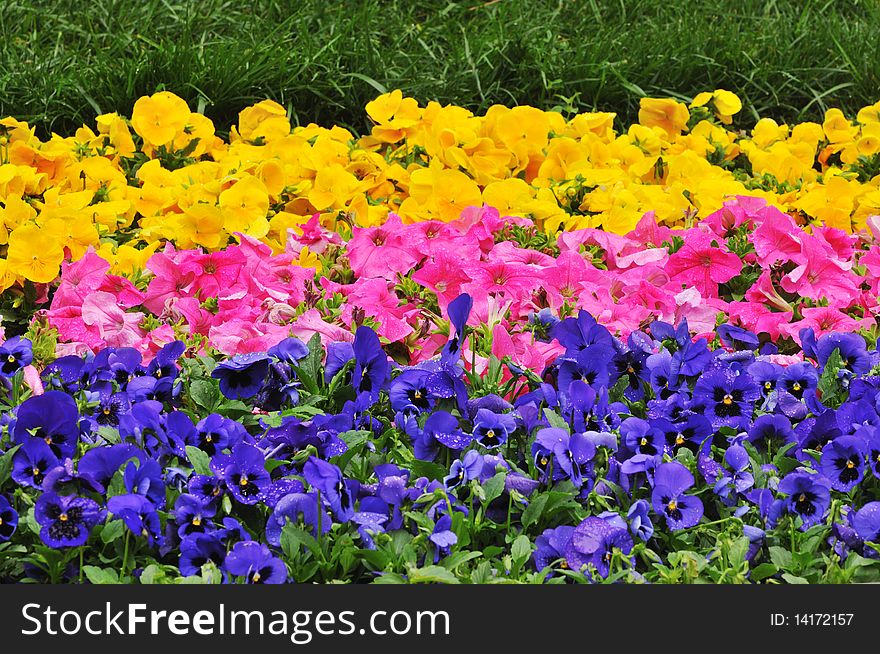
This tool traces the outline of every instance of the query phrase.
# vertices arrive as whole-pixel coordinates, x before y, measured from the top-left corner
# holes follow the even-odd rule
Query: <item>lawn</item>
[[[165,87],[205,112],[224,131],[243,107],[268,96],[286,106],[295,123],[343,124],[361,133],[366,126],[362,106],[383,89],[400,88],[418,100],[457,103],[479,112],[494,104],[530,104],[547,109],[616,111],[626,123],[634,120],[643,95],[687,98],[705,89],[726,88],[738,93],[751,113],[788,121],[818,118],[827,107],[839,106],[849,113],[875,101],[880,81],[880,6],[874,1],[720,0],[713,2],[660,2],[644,1],[535,2],[520,0],[409,3],[400,1],[328,3],[315,0],[243,3],[212,0],[202,2],[97,0],[91,2],[7,1],[0,6],[0,111],[35,123],[43,134],[69,132],[104,111],[128,114],[136,98]]]

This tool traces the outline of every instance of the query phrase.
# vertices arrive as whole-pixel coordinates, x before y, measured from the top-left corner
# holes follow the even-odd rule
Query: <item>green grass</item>
[[[382,89],[398,87],[422,101],[454,102],[478,111],[496,103],[617,111],[625,121],[635,118],[640,95],[687,97],[719,86],[739,93],[747,106],[746,124],[759,114],[782,120],[817,119],[829,105],[853,111],[880,98],[880,4],[875,0],[826,1],[792,0],[513,0],[452,2],[393,0],[364,0],[330,3],[319,0],[264,0],[259,2],[150,0],[58,0],[6,0],[0,4],[0,115],[14,115],[38,125],[41,132],[67,133],[100,112],[115,110],[128,115],[135,98],[163,87],[178,94],[212,118],[220,130],[228,129],[242,107],[269,96],[287,106],[295,122],[339,123],[361,131],[367,126],[362,106]]]

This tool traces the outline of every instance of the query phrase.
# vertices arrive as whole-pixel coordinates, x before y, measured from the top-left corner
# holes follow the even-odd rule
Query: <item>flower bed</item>
[[[369,104],[370,135],[311,125],[292,129],[282,108],[268,101],[244,110],[225,141],[208,121],[167,92],[139,100],[129,121],[113,114],[99,117],[97,130],[42,142],[13,118],[0,122],[0,266],[5,337],[0,356],[0,581],[188,583],[373,582],[834,582],[875,580],[880,574],[880,425],[878,331],[878,106],[865,108],[853,122],[830,110],[823,124],[780,126],[763,118],[749,134],[732,126],[741,105],[734,95],[719,90],[684,103],[644,99],[639,123],[617,134],[611,113],[564,116],[527,107],[492,109],[484,116],[388,94]]]
[[[7,580],[120,582],[237,581],[268,584],[290,581],[558,581],[573,579],[645,581],[840,581],[875,577],[880,527],[880,420],[877,410],[879,356],[858,334],[829,333],[819,338],[807,327],[798,355],[781,355],[750,332],[727,324],[718,327],[712,349],[705,338],[691,339],[687,326],[658,322],[619,341],[586,311],[552,324],[548,335],[561,345],[559,355],[540,375],[492,357],[483,376],[465,365],[477,336],[466,326],[474,300],[464,293],[448,304],[453,329],[439,356],[412,366],[393,366],[373,329],[359,326],[352,341],[332,341],[324,351],[317,335],[307,344],[291,336],[268,350],[215,359],[207,356],[183,358],[183,342],[166,344],[146,365],[135,348],[106,348],[89,357],[62,356],[35,377],[29,341],[14,337],[3,345],[9,448],[0,458],[2,577]]]

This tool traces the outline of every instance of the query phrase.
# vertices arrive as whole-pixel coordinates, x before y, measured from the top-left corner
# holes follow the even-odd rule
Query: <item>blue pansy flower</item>
[[[654,527],[649,515],[650,505],[646,500],[640,499],[633,503],[626,514],[629,521],[629,528],[632,534],[644,541],[650,540],[654,532]]]
[[[135,535],[145,537],[151,547],[161,539],[161,526],[159,516],[153,503],[142,495],[132,493],[111,497],[108,501],[108,509],[115,517],[122,519],[127,528]]]
[[[830,482],[822,476],[799,469],[790,473],[780,480],[778,489],[780,493],[788,496],[784,505],[788,512],[802,519],[802,529],[805,530],[823,520],[830,506]]]
[[[53,548],[74,547],[85,544],[93,527],[105,518],[105,511],[92,499],[72,495],[60,496],[53,492],[46,492],[38,498],[34,510],[34,516],[37,522],[41,526],[40,537],[45,544]]]
[[[864,439],[853,435],[844,435],[831,441],[822,451],[819,467],[822,473],[831,483],[833,489],[843,492],[848,492],[862,481],[864,476],[867,445]]]
[[[262,500],[266,491],[271,484],[271,478],[265,467],[264,453],[256,447],[247,443],[240,443],[232,449],[231,455],[216,455],[211,463],[212,470],[223,479],[230,493],[235,499],[243,504],[256,504]]]
[[[755,401],[759,399],[760,392],[751,377],[746,374],[738,373],[730,367],[712,369],[700,376],[694,388],[693,405],[703,407],[703,412],[716,428],[724,426],[746,429],[751,421]]]
[[[220,389],[224,396],[230,399],[247,399],[257,395],[268,373],[269,367],[269,356],[265,353],[249,353],[236,355],[231,358],[216,365],[211,373],[212,377],[219,380]]]
[[[79,414],[76,403],[72,397],[61,391],[53,390],[27,399],[17,408],[15,425],[13,431],[13,440],[17,443],[24,443],[34,437],[45,441],[59,458],[73,457],[79,438],[78,422]]]
[[[703,514],[703,505],[701,500],[694,496],[685,495],[685,491],[689,490],[694,484],[694,477],[687,468],[678,462],[669,462],[658,465],[654,472],[654,487],[652,493],[652,505],[656,513],[664,517],[669,528],[674,531],[686,528],[692,527],[698,523]]]
[[[305,493],[299,492],[286,495],[279,500],[266,524],[266,538],[270,545],[280,546],[281,534],[285,525],[289,522],[295,525],[301,523],[308,527],[313,536],[318,536],[319,522],[322,534],[328,532],[332,524],[332,517],[321,506],[321,515],[319,519],[317,498],[314,493]]]
[[[20,336],[16,336],[0,344],[0,376],[5,377],[12,377],[17,372],[26,366],[31,364],[33,360],[32,342],[28,339]]]
[[[20,485],[36,488],[41,488],[47,472],[59,464],[59,460],[47,443],[40,439],[29,439],[13,454],[11,476],[14,481]]]
[[[0,542],[10,541],[17,528],[19,517],[17,513],[5,496],[0,495]]]
[[[350,489],[345,482],[341,471],[337,466],[312,456],[304,463],[303,474],[306,480],[313,489],[320,492],[322,500],[329,506],[334,515],[341,523],[350,519],[353,513],[353,497]]]
[[[536,569],[541,571],[557,560],[561,559],[560,568],[568,568],[568,564],[565,558],[565,553],[575,529],[574,526],[565,525],[550,529],[546,529],[535,540],[536,549],[531,556]]]
[[[352,384],[358,394],[365,393],[375,401],[378,397],[379,393],[389,381],[390,375],[390,366],[387,355],[382,348],[378,337],[374,330],[365,326],[361,326],[356,331],[353,346],[355,363],[352,373]]]
[[[875,543],[880,542],[880,502],[876,501],[872,501],[867,503],[852,516],[851,520],[853,528],[860,538],[864,541]]]
[[[450,553],[451,549],[458,541],[458,537],[452,530],[452,518],[447,512],[437,520],[433,530],[429,538],[434,547],[434,561],[435,563],[441,558],[446,556]]]
[[[447,307],[447,311],[453,331],[441,354],[441,361],[445,363],[455,363],[459,360],[461,353],[463,340],[466,334],[466,324],[473,306],[473,299],[469,294],[463,293],[450,302]]]
[[[203,533],[214,530],[212,519],[217,510],[216,503],[207,501],[200,497],[190,494],[181,494],[176,500],[173,513],[178,528],[177,533],[180,538],[184,538],[190,534]]]
[[[255,541],[238,542],[226,557],[222,567],[233,576],[244,577],[248,584],[281,584],[287,581],[288,575],[286,566],[280,559],[273,555],[267,546]]]
[[[504,444],[516,428],[516,420],[512,415],[496,413],[488,409],[482,408],[477,411],[473,421],[473,437],[484,447],[491,449],[497,448]]]
[[[614,550],[618,549],[625,555],[629,555],[633,547],[633,541],[624,523],[623,527],[615,521],[594,516],[590,516],[582,521],[575,529],[567,546],[565,555],[568,567],[576,571],[582,571],[590,577],[590,572],[584,568],[588,565],[595,569],[600,577],[607,577],[609,573]]]
[[[222,566],[227,554],[227,549],[222,540],[220,531],[211,533],[192,533],[181,540],[179,548],[180,553],[178,566],[182,576],[193,576],[201,574],[201,567],[210,562],[218,567]]]

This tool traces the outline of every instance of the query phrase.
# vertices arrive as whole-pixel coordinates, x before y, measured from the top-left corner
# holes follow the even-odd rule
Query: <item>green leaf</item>
[[[831,408],[837,408],[847,399],[848,393],[842,386],[838,377],[839,371],[845,367],[839,351],[836,347],[828,359],[818,382],[817,390],[821,393],[821,400],[823,404]]]
[[[551,427],[563,429],[568,433],[570,433],[570,426],[560,415],[548,408],[544,408],[544,413]]]
[[[0,457],[0,487],[7,482],[10,478],[12,466],[12,458],[21,446],[20,444],[11,448]]]
[[[101,540],[106,544],[113,542],[123,535],[125,526],[123,520],[112,520],[103,527],[100,534]]]
[[[609,402],[622,402],[625,396],[624,394],[630,383],[630,377],[627,375],[622,375],[609,392]]]
[[[771,560],[779,569],[790,569],[792,565],[792,554],[787,550],[778,546],[770,546],[769,551]]]
[[[460,583],[453,573],[446,569],[438,565],[433,565],[423,568],[410,569],[409,578],[411,584],[422,583],[431,583],[456,584]]]
[[[809,584],[809,581],[803,577],[798,576],[787,573],[783,573],[782,576],[783,580],[790,584]]]
[[[220,393],[218,385],[211,380],[205,379],[196,379],[190,385],[189,390],[189,394],[193,401],[196,405],[205,409],[212,410],[216,405],[220,399]]]
[[[750,578],[753,582],[758,582],[775,575],[778,571],[777,567],[771,563],[765,562],[757,566],[751,571]]]
[[[299,380],[307,392],[311,394],[317,394],[320,388],[322,382],[321,375],[321,366],[324,352],[319,333],[315,333],[308,342],[309,354],[301,361],[299,365],[293,367]]]
[[[352,458],[357,454],[357,448],[371,438],[372,432],[364,430],[351,430],[339,434],[339,438],[345,442],[348,447],[348,450],[335,458],[334,462],[344,473]]]
[[[504,490],[507,473],[502,471],[498,473],[484,483],[483,487],[485,494],[485,504],[487,505],[496,498],[500,497]]]
[[[167,576],[164,570],[159,566],[155,564],[151,564],[146,566],[139,578],[140,585],[150,585],[163,583]]]
[[[213,474],[210,467],[210,458],[208,454],[195,446],[186,446],[187,457],[192,465],[194,470],[197,474],[210,476]]]
[[[409,465],[414,477],[426,477],[430,480],[441,480],[447,473],[447,469],[441,465],[426,461],[415,459]]]
[[[87,565],[83,567],[83,571],[88,579],[93,584],[116,584],[120,582],[116,570],[96,567],[96,566]]]
[[[527,527],[539,521],[549,498],[547,494],[541,494],[531,500],[529,504],[523,512],[521,520],[523,527]]]
[[[737,539],[731,543],[728,553],[728,559],[731,565],[739,566],[745,561],[749,546],[749,541],[748,537],[744,536]]]
[[[483,552],[467,551],[459,551],[451,554],[441,561],[443,567],[449,570],[453,570],[464,563],[483,556]]]
[[[514,568],[518,571],[521,566],[526,562],[531,555],[532,551],[532,544],[528,537],[524,535],[520,535],[515,539],[511,549],[511,555],[513,560]]]
[[[288,559],[292,559],[296,557],[297,553],[304,548],[317,557],[321,555],[320,547],[317,541],[311,534],[291,523],[287,523],[283,528],[280,541],[282,550]]]
[[[394,573],[384,573],[374,579],[372,583],[377,584],[405,584],[406,580],[400,574]]]

